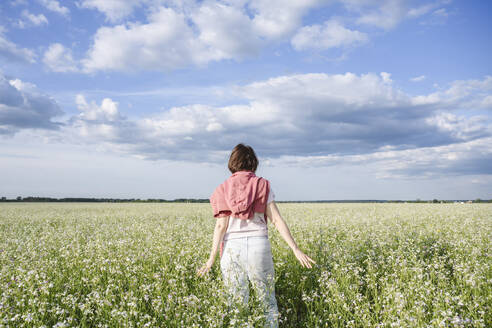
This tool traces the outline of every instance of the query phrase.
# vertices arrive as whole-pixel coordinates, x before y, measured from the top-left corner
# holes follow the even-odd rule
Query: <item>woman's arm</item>
[[[217,252],[223,239],[224,235],[226,231],[229,217],[220,217],[216,219],[213,237],[212,247],[209,258],[205,265],[198,270],[198,275],[202,276],[208,272],[212,266],[215,260]]]
[[[281,215],[274,200],[267,205],[267,215],[271,220],[274,225],[279,232],[281,236],[287,243],[292,250],[302,266],[306,267],[311,268],[312,266],[310,262],[317,263],[301,251],[298,247],[290,232],[290,231],[285,221]]]

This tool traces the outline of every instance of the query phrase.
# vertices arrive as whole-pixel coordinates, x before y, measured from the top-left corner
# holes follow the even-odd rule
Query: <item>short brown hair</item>
[[[230,157],[228,164],[228,167],[232,174],[233,173],[244,170],[255,172],[257,168],[258,164],[258,160],[254,151],[250,146],[241,143],[236,145],[232,151]]]

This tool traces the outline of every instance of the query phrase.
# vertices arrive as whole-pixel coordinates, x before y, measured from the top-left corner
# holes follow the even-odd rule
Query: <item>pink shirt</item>
[[[263,213],[254,213],[254,216],[245,220],[244,220],[230,216],[228,219],[228,227],[224,236],[224,240],[248,237],[259,236],[268,236],[268,228],[266,220]],[[267,204],[271,203],[275,198],[274,192],[270,186],[268,199]]]
[[[238,171],[231,175],[227,180],[217,187],[210,198],[210,202],[213,210],[213,214],[215,218],[219,217],[232,216],[241,219],[247,219],[253,217],[255,213],[264,213],[266,220],[266,208],[270,186],[268,180],[258,177],[252,171]]]

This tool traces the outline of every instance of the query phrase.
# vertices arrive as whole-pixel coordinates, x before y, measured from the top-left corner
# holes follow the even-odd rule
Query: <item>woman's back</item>
[[[259,236],[268,236],[268,226],[265,218],[264,213],[255,212],[253,217],[246,219],[246,220],[230,216],[228,220],[228,227],[224,236],[224,240],[246,237]],[[270,186],[267,204],[271,203],[275,198],[275,196]]]

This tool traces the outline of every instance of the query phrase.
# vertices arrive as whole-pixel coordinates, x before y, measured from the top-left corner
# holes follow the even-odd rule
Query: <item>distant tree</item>
[[[475,201],[475,203],[480,203],[483,201],[479,198],[478,197]]]
[[[2,197],[1,199],[2,201],[6,201],[6,197]]]
[[[440,202],[436,199],[432,199],[434,200],[431,202],[435,203],[439,203]]]
[[[20,196],[19,196],[15,199],[18,201],[22,201],[22,197]]]

